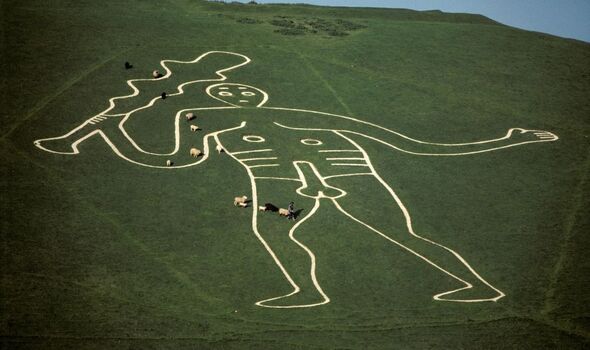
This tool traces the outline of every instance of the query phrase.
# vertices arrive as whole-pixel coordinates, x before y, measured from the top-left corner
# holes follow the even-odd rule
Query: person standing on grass
[[[290,202],[288,206],[288,218],[289,220],[293,220],[297,219],[295,217],[294,206],[294,202]]]

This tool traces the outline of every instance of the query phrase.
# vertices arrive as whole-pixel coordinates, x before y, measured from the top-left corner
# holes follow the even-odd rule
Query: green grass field
[[[506,27],[481,16],[402,10],[326,8],[302,5],[238,5],[191,0],[133,1],[2,1],[1,6],[2,121],[0,128],[2,163],[2,252],[0,256],[0,348],[11,349],[580,349],[590,347],[589,189],[590,157],[590,44]],[[272,213],[257,213],[259,231],[303,292],[274,304],[303,306],[319,302],[318,284],[330,301],[316,307],[276,308],[257,306],[257,302],[293,292],[293,287],[253,229],[253,209],[232,206],[235,196],[255,197],[247,171],[233,156],[253,145],[274,150],[278,166],[250,168],[257,177],[307,178],[310,191],[327,190],[301,161],[314,165],[328,185],[347,191],[342,200],[315,199],[295,193],[301,182],[257,179],[258,200],[285,208],[290,200],[302,211],[295,223]],[[370,176],[327,177],[352,168],[330,166],[317,150],[329,144],[342,151],[353,144],[329,130],[339,130],[370,157],[371,165],[410,213],[414,232],[457,253],[486,281],[506,295],[497,301],[465,302],[434,301],[433,296],[465,286],[419,256],[433,260],[442,269],[479,284],[462,295],[465,299],[492,298],[498,294],[478,282],[450,252],[410,236],[403,213],[383,185]],[[367,123],[432,143],[453,144],[503,138],[511,128],[548,131],[560,137],[554,142],[538,142],[461,156],[427,156],[414,153],[476,152],[487,144],[452,146],[418,144]],[[97,134],[79,144],[77,155],[43,152],[33,141],[62,136],[103,111],[112,116],[83,130],[102,130],[117,149],[147,167],[124,160]],[[225,82],[256,87],[269,95],[263,107],[210,109],[230,106],[206,93],[207,86],[222,82],[215,71],[245,63],[225,73]],[[158,154],[174,150],[176,112],[199,107],[194,123],[203,129],[193,134],[181,118],[179,154],[155,157],[135,150],[118,130],[119,120],[129,113],[125,128],[138,147]],[[191,61],[212,50],[239,54],[212,54],[193,64],[170,63],[171,76],[155,81],[137,81],[138,96],[117,99],[109,110],[109,98],[132,94],[127,80],[150,79],[162,60]],[[248,127],[218,137],[229,152],[218,154],[211,136],[209,153],[196,159],[189,156],[191,146],[203,150],[204,135],[238,125],[244,120]],[[71,153],[71,139],[41,143]],[[381,232],[383,236],[345,215],[334,202]],[[245,146],[244,139],[263,134],[266,142]],[[183,94],[174,95],[180,83],[213,79],[186,85]],[[324,146],[304,145],[302,139],[323,140]],[[317,285],[311,282],[310,261],[314,260]],[[329,113],[367,122],[357,122],[316,112]],[[183,168],[173,167],[203,160],[199,165]],[[529,132],[498,143],[530,137]],[[173,158],[174,165],[166,170],[165,161]],[[168,99],[154,99],[165,91]],[[299,130],[277,127],[276,122]]]

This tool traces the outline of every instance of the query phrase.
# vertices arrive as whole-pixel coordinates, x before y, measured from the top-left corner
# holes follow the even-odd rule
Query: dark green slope
[[[2,122],[0,126],[2,161],[2,251],[0,255],[0,341],[3,348],[139,348],[143,349],[308,348],[525,348],[585,348],[590,342],[588,204],[590,85],[590,44],[506,27],[481,16],[405,10],[330,8],[302,5],[244,5],[188,1],[75,1],[3,1],[1,7]],[[448,303],[432,301],[432,295],[459,286],[438,271],[339,215],[333,207],[322,207],[323,220],[313,219],[301,236],[318,257],[318,276],[332,303],[304,310],[277,310],[255,307],[254,301],[288,292],[288,284],[250,229],[250,212],[231,206],[233,197],[250,191],[249,179],[239,165],[215,155],[204,166],[171,172],[137,167],[120,159],[96,136],[83,143],[77,156],[48,154],[33,146],[33,140],[61,135],[108,107],[108,98],[130,93],[126,80],[151,76],[161,59],[190,60],[212,49],[246,54],[253,62],[228,74],[228,81],[256,86],[270,93],[269,106],[297,108],[347,115],[382,125],[418,139],[449,144],[501,137],[512,127],[547,130],[561,137],[557,142],[522,146],[482,155],[459,157],[418,157],[400,153],[373,142],[357,140],[370,153],[377,170],[394,188],[412,214],[416,231],[459,252],[484,277],[507,294],[497,303]],[[141,146],[162,152],[170,148],[172,133],[169,114],[186,107],[184,99],[168,98],[161,107],[149,109],[130,125]],[[210,104],[202,84],[186,90],[197,106]],[[209,76],[219,62],[210,62],[182,74]],[[145,84],[141,92],[156,96],[171,86]],[[379,197],[381,188],[367,187],[366,198]],[[277,217],[276,228],[290,225]],[[277,196],[288,196],[286,189],[277,189]],[[125,60],[135,67],[125,71]]]

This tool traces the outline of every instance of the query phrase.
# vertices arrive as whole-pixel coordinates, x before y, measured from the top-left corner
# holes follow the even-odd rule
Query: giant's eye
[[[217,94],[220,96],[229,97],[234,95],[231,92],[227,91],[221,91]]]
[[[254,92],[250,91],[245,91],[241,93],[244,96],[254,96],[255,94]]]

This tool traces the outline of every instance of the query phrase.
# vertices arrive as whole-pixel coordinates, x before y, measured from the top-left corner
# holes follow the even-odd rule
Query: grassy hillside
[[[2,120],[0,124],[2,243],[0,258],[0,341],[3,348],[151,349],[430,348],[588,348],[590,341],[590,279],[588,201],[590,162],[590,44],[506,27],[481,16],[405,10],[330,8],[302,5],[242,5],[189,0],[135,1],[2,1],[1,16]],[[361,119],[419,140],[451,144],[502,138],[510,128],[548,130],[560,139],[460,157],[415,156],[359,136],[353,140],[369,154],[375,169],[394,190],[411,214],[414,231],[459,253],[484,278],[507,295],[497,302],[461,303],[434,301],[432,295],[461,287],[456,280],[347,217],[326,201],[296,234],[317,256],[317,278],[331,303],[313,308],[273,309],[256,306],[254,302],[291,292],[288,282],[252,230],[252,210],[233,207],[234,196],[253,195],[246,171],[227,154],[212,153],[204,164],[179,170],[140,167],[118,157],[98,135],[81,142],[78,155],[53,154],[35,147],[33,140],[63,135],[109,106],[109,98],[130,94],[129,79],[148,78],[164,59],[190,61],[209,51],[235,52],[253,61],[226,73],[228,82],[252,85],[270,94],[266,106],[325,112]],[[205,94],[208,82],[187,86],[185,94],[167,98],[136,114],[125,127],[140,146],[153,152],[168,152],[173,148],[175,112],[186,108],[222,106]],[[218,78],[213,72],[240,62],[237,56],[218,55],[193,65],[169,64],[173,75],[158,82],[139,82],[140,96],[118,101],[111,114],[126,113],[189,80]],[[372,201],[382,202],[384,188],[350,177],[331,182],[358,194],[349,209],[364,214],[375,226],[404,228],[399,209],[389,202],[382,215]],[[265,120],[306,121],[309,115],[247,108],[234,111],[203,111],[195,121],[204,129],[192,135],[204,135],[232,120],[246,120],[252,125]],[[308,256],[286,238],[294,223],[265,212],[260,221],[272,233],[266,238],[286,260],[307,261]],[[313,200],[293,194],[297,186],[280,184],[261,189],[283,208],[293,199],[304,216],[312,210]],[[292,139],[261,127],[273,149],[285,148],[284,158],[319,160]],[[344,128],[344,121],[322,123],[324,128]],[[305,275],[307,266],[294,264],[293,275]],[[190,161],[187,148],[181,148],[179,161]],[[457,262],[451,257],[441,262],[446,268]],[[313,132],[300,137],[317,138]]]

